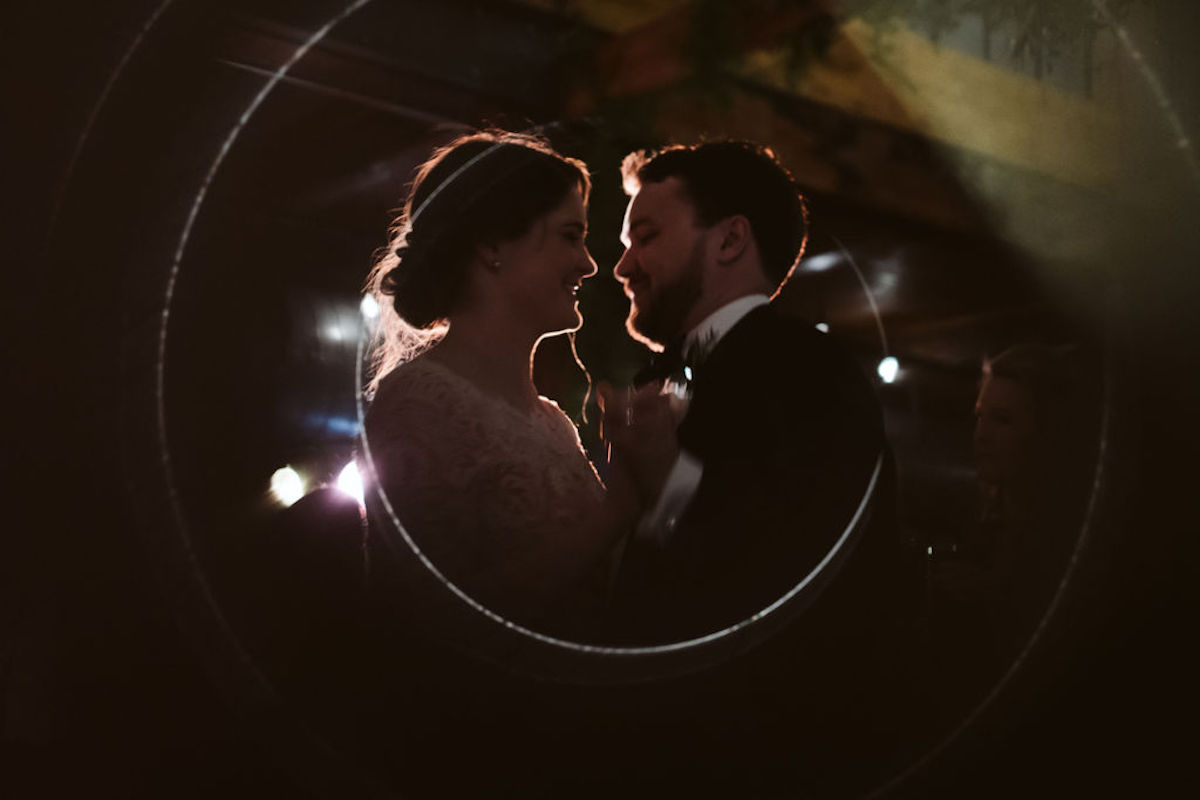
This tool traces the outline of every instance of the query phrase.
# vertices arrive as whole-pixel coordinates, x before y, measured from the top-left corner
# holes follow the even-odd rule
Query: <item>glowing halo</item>
[[[811,594],[800,597],[832,563],[847,556],[847,544],[855,533],[861,533],[861,525],[874,497],[883,467],[885,451],[878,453],[861,499],[840,535],[821,560],[789,590],[771,603],[736,623],[697,637],[654,645],[626,646],[588,644],[548,635],[519,624],[484,606],[443,574],[414,541],[400,520],[379,482],[366,431],[362,365],[365,359],[366,331],[360,328],[357,343],[354,390],[363,456],[374,491],[389,519],[392,531],[398,532],[404,543],[426,571],[471,611],[529,640],[575,654],[607,656],[629,659],[661,657],[692,650],[710,648],[769,619],[785,622],[792,617],[780,618],[779,611],[787,605],[796,614],[802,611]],[[853,268],[869,304],[878,332],[883,356],[890,357],[885,328],[874,296],[860,269],[841,241],[833,238]],[[419,214],[433,198],[466,169],[499,147],[497,142],[478,154],[457,169],[430,194],[412,216]],[[702,661],[684,666],[684,671],[703,668],[711,662]],[[395,553],[394,537],[385,534],[382,538]],[[661,665],[652,664],[650,674],[641,678],[658,676]],[[522,666],[538,671],[538,665],[527,661]],[[536,131],[558,123],[550,123],[527,129]],[[680,667],[674,664],[669,673],[679,672]],[[504,662],[509,666],[514,666],[510,655]],[[746,645],[725,656],[730,656],[744,649]]]
[[[258,93],[230,131],[197,193],[179,239],[165,292],[159,336],[156,394],[159,412],[157,421],[163,474],[183,549],[203,598],[230,642],[238,646],[198,564],[177,493],[167,440],[164,384],[167,331],[174,290],[190,234],[211,183],[242,128],[289,69],[336,24],[368,4],[371,0],[352,0],[343,11],[302,44]],[[611,656],[650,656],[693,649],[712,644],[777,613],[817,578],[819,573],[840,553],[868,506],[882,465],[878,459],[863,498],[840,538],[821,561],[799,584],[774,603],[733,626],[690,640],[644,647],[609,647],[572,642],[525,629],[478,604],[441,575],[399,525],[382,489],[376,489],[409,547],[452,592],[485,617],[517,633],[544,644],[578,653]],[[1087,546],[1091,544],[1100,495],[1108,477],[1105,461],[1111,422],[1112,377],[1106,361],[1103,413],[1094,479],[1080,535],[1065,572],[1046,612],[1018,655],[984,700],[938,745],[891,782],[870,795],[874,797],[891,790],[900,780],[933,760],[972,724],[1008,685],[1043,636],[1051,617],[1057,612]],[[359,333],[355,394],[360,424],[364,414],[361,388],[363,333]],[[885,354],[888,350],[882,322],[868,287],[856,265],[852,264],[872,306]],[[268,690],[269,683],[240,647],[242,662]],[[167,0],[157,9],[130,52],[140,44],[142,36],[171,0]],[[362,439],[364,454],[373,473],[374,466],[364,432]],[[1185,157],[1194,156],[1186,139],[1181,140]]]
[[[168,444],[165,394],[166,350],[171,307],[183,257],[208,189],[238,136],[253,114],[289,70],[336,25],[367,4],[371,0],[352,0],[343,10],[301,44],[258,92],[230,130],[197,190],[174,252],[162,301],[154,375],[155,419],[161,469],[160,474],[184,562],[199,603],[210,613],[213,630],[226,650],[226,658],[232,659],[240,669],[233,677],[243,695],[257,703],[256,710],[267,713],[279,746],[289,740],[294,747],[306,748],[321,759],[289,759],[291,769],[302,775],[318,795],[343,796],[348,778],[357,789],[382,796],[386,790],[371,776],[360,770],[347,771],[341,752],[302,721],[295,719],[282,726],[275,717],[281,699],[276,688],[237,636],[214,596],[212,587],[202,570],[181,505]],[[121,63],[122,69],[154,22],[172,0],[166,0],[153,14]],[[94,119],[107,94],[109,86],[90,119]],[[228,686],[222,686],[223,691],[237,691]]]
[[[833,560],[841,555],[846,542],[857,531],[874,495],[883,464],[883,453],[878,454],[864,494],[839,538],[818,564],[791,589],[775,601],[739,622],[708,634],[693,638],[659,645],[629,646],[594,645],[563,639],[535,631],[510,620],[481,604],[445,576],[422,551],[404,527],[379,482],[364,423],[365,415],[363,391],[356,391],[356,399],[364,457],[375,493],[384,507],[395,530],[399,532],[405,543],[420,562],[441,584],[471,609],[507,629],[538,642],[578,653],[628,657],[651,656],[673,653],[712,644],[741,631],[777,612],[810,585]],[[361,365],[364,359],[364,338],[360,332],[356,370],[356,384],[363,385]],[[392,537],[384,537],[390,546]]]
[[[1049,603],[1021,649],[987,693],[948,734],[938,741],[923,755],[867,795],[868,800],[882,798],[933,762],[978,722],[1013,681],[1043,636],[1052,618],[1062,604],[1067,588],[1078,569],[1081,556],[1091,541],[1098,502],[1107,477],[1105,456],[1111,429],[1111,408],[1114,389],[1112,372],[1106,358],[1103,369],[1104,385],[1099,433],[1099,445],[1090,493],[1082,522],[1064,572]],[[891,358],[882,319],[866,278],[853,256],[837,236],[831,236],[850,265],[869,303],[877,328],[885,358]]]
[[[337,24],[371,1],[353,0],[342,11],[303,42],[255,96],[227,135],[197,190],[180,235],[168,274],[160,320],[155,375],[156,419],[163,479],[166,484],[167,494],[184,552],[205,603],[212,610],[221,631],[235,646],[263,689],[269,689],[269,681],[251,662],[250,658],[238,641],[214,597],[209,583],[202,574],[180,503],[167,438],[167,418],[165,398],[166,353],[170,313],[183,258],[194,226],[210,186],[240,132],[263,101],[288,70],[294,65]]]
[[[175,0],[162,0],[142,25],[134,39],[125,50],[116,66],[114,67],[90,112],[68,160],[51,213],[46,235],[47,248],[54,237],[66,192],[94,125],[102,109],[106,104],[112,91],[134,54],[140,47],[161,16]]]
[[[838,247],[847,263],[849,263],[869,304],[876,327],[881,346],[882,356],[886,358],[891,357],[885,329],[879,309],[871,289],[855,259],[842,242],[836,235],[830,236]]]
[[[1112,372],[1106,360],[1104,371],[1104,393],[1102,405],[1098,449],[1090,492],[1079,534],[1063,574],[1049,603],[1019,652],[980,702],[966,714],[956,726],[921,757],[867,795],[866,799],[882,798],[927,767],[950,748],[959,738],[976,724],[1009,686],[1043,637],[1051,619],[1063,603],[1067,588],[1078,569],[1081,557],[1094,538],[1093,527],[1098,510],[1098,498],[1103,495],[1108,476],[1106,453],[1108,449],[1112,421],[1111,417],[1114,382]]]

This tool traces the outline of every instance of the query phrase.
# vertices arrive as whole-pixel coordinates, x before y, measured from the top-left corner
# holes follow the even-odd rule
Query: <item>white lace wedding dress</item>
[[[574,628],[597,611],[602,599],[608,563],[596,563],[575,574],[565,574],[565,549],[590,550],[581,537],[598,535],[595,524],[605,489],[582,449],[575,426],[554,402],[544,397],[531,415],[487,394],[448,367],[423,357],[396,368],[382,381],[365,419],[366,436],[378,480],[406,531],[445,577],[486,607],[516,621],[555,629]]]

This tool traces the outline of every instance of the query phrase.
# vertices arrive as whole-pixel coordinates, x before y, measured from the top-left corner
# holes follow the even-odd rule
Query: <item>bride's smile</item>
[[[577,294],[583,280],[596,273],[597,267],[585,245],[587,227],[586,210],[582,194],[578,189],[570,192],[559,205],[535,222],[530,231],[510,242],[500,245],[494,272],[503,294],[512,305],[514,316],[532,326],[536,335],[574,330],[582,324]]]

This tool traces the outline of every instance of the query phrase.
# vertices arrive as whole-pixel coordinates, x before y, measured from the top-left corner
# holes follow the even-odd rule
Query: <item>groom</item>
[[[808,322],[787,315],[772,301],[797,264],[807,238],[807,208],[796,182],[770,151],[747,142],[723,141],[628,154],[621,168],[629,201],[621,235],[626,250],[613,271],[631,300],[627,331],[660,353],[649,385],[630,395],[605,391],[605,434],[615,454],[633,468],[649,508],[627,546],[617,578],[614,598],[624,635],[636,641],[674,641],[717,631],[767,608],[803,583],[789,607],[811,602],[833,581],[863,538],[863,529],[881,523],[890,485],[890,464],[879,408],[871,386],[851,357]]]

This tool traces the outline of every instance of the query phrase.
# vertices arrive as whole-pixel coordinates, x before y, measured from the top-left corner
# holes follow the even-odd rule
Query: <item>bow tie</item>
[[[650,364],[638,372],[634,377],[634,385],[640,386],[653,381],[673,379],[676,383],[684,383],[691,378],[686,372],[689,368],[689,363],[684,357],[681,343],[675,343],[653,357]]]

